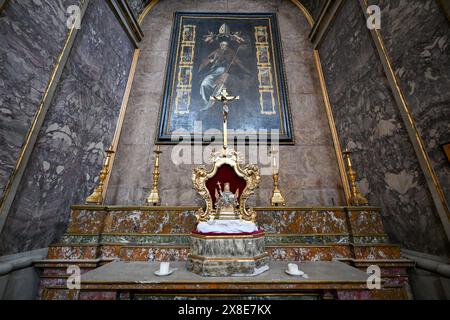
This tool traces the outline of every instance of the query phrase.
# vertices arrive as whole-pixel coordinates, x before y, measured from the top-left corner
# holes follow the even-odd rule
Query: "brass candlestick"
[[[356,206],[366,206],[368,205],[368,201],[359,190],[356,183],[356,176],[357,176],[355,171],[353,168],[352,163],[350,157],[351,152],[348,149],[343,152],[344,157],[345,157],[348,174],[350,183],[351,193],[351,197],[350,201],[351,205]]]
[[[99,205],[103,204],[104,200],[103,195],[103,191],[105,181],[110,171],[110,167],[109,169],[112,155],[116,152],[113,150],[113,146],[110,146],[110,147],[106,152],[107,155],[102,168],[99,175],[99,182],[93,193],[87,198],[86,198],[85,202],[88,204],[95,204]]]
[[[147,200],[147,203],[152,204],[156,206],[160,204],[160,197],[158,188],[160,172],[159,170],[160,156],[162,153],[160,149],[160,146],[157,146],[156,150],[153,152],[156,154],[154,166],[153,177],[153,186],[150,195]]]
[[[283,205],[281,206],[286,206],[286,203],[284,198],[281,193],[281,191],[279,188],[279,172],[276,160],[276,153],[274,149],[274,147],[271,152],[273,156],[273,174],[274,188],[271,201],[271,205],[274,206]]]

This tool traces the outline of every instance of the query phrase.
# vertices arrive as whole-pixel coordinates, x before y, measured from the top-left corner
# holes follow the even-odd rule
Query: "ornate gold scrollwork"
[[[214,217],[217,215],[217,211],[214,207],[212,197],[205,183],[211,178],[214,177],[218,170],[223,165],[229,165],[239,177],[243,178],[246,182],[246,186],[240,197],[238,211],[237,213],[240,219],[255,222],[256,218],[256,213],[252,208],[246,209],[246,202],[249,197],[254,194],[255,190],[259,185],[261,177],[259,168],[255,165],[249,164],[242,168],[239,163],[240,161],[240,155],[235,150],[226,149],[219,152],[212,152],[211,156],[212,168],[208,171],[205,166],[194,168],[192,173],[193,187],[206,202],[206,209],[199,209],[196,213],[197,221],[206,221],[210,220],[211,216]]]

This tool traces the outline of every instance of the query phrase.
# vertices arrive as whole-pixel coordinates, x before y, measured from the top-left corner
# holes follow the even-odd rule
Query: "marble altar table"
[[[357,292],[363,296],[367,290],[366,280],[368,276],[365,272],[338,261],[323,261],[299,263],[299,268],[308,275],[308,279],[298,276],[294,277],[285,273],[288,262],[271,262],[269,272],[253,277],[203,277],[187,271],[185,262],[172,263],[170,267],[179,269],[170,276],[162,277],[157,276],[153,273],[159,269],[159,263],[115,261],[82,275],[81,284],[81,290],[74,295],[73,299],[143,299],[180,298],[184,299],[220,296],[225,298],[258,299],[267,296],[284,299],[293,299],[297,298],[308,299],[336,298],[345,297],[346,292]]]

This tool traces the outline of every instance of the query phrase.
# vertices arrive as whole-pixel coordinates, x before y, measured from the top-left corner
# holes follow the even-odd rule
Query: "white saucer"
[[[309,278],[308,275],[307,275],[302,271],[297,272],[299,273],[292,273],[288,270],[285,270],[285,271],[288,275],[295,276],[301,276],[307,279]]]
[[[166,274],[162,274],[161,275],[160,270],[155,271],[154,273],[155,275],[163,277],[164,276],[168,276],[172,274],[173,272],[177,270],[176,268],[174,269],[170,269],[168,273]]]

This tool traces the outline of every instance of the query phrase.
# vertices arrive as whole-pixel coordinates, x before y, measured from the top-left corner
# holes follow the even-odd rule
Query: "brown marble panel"
[[[120,250],[122,246],[118,245],[102,245],[100,249],[100,256],[104,259],[116,259],[120,257]]]
[[[63,289],[57,288],[45,288],[43,291],[42,296],[42,300],[77,300],[78,298],[78,292],[74,290]]]
[[[123,247],[120,251],[120,259],[124,261],[187,261],[187,255],[189,252],[189,248],[185,247],[175,248],[166,248],[144,247]]]
[[[47,259],[55,259],[70,260],[93,259],[97,258],[98,246],[50,246],[48,252]]]
[[[117,292],[115,291],[95,291],[89,292],[91,291],[80,291],[79,298],[79,300],[116,300],[117,298]]]
[[[303,246],[305,247],[267,247],[266,249],[271,259],[277,261],[331,261],[333,257],[332,256],[330,247],[315,247],[313,246],[309,247]]]
[[[110,211],[109,214],[108,223],[106,224],[104,232],[107,233],[138,233],[141,228],[141,224],[145,222],[144,215],[143,211]]]
[[[384,228],[381,217],[380,212],[376,211],[366,211],[349,211],[349,219],[351,226],[353,235],[362,235],[383,234],[385,233]]]
[[[338,234],[347,233],[346,219],[344,211],[298,211],[285,209],[287,211],[258,211],[258,215],[257,220],[259,225],[268,233],[291,234]]]
[[[353,257],[353,252],[352,248],[348,245],[331,245],[331,253],[333,258],[349,258]]]
[[[72,210],[69,225],[67,232],[69,234],[92,234],[90,235],[99,234],[102,230],[106,213],[107,212],[101,211],[77,210]]]
[[[401,255],[400,254],[400,247],[391,245],[375,245],[361,246],[355,245],[354,247],[355,257],[358,259],[372,260],[381,259],[400,259]]]
[[[141,222],[139,233],[150,234],[155,234],[160,233],[167,234],[171,232],[170,217],[171,213],[166,211],[154,211],[150,212],[143,212],[142,215],[143,220]]]
[[[408,300],[409,298],[407,292],[405,288],[401,287],[402,288],[392,288],[379,290],[375,290],[371,291],[371,298],[374,300]]]

